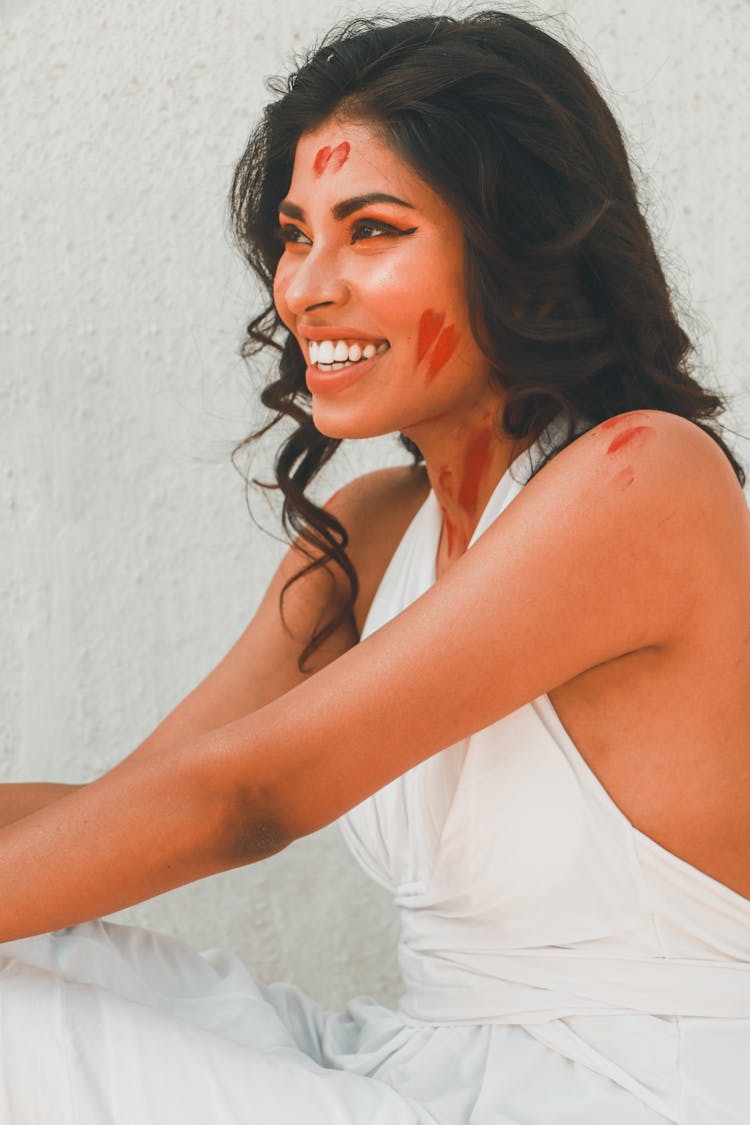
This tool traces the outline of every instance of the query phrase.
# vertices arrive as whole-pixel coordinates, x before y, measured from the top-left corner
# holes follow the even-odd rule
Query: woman
[[[491,11],[462,20],[358,21],[317,50],[267,112],[236,172],[232,196],[238,240],[274,302],[250,325],[248,347],[277,346],[280,370],[262,400],[298,424],[277,458],[287,521],[300,533],[245,634],[216,670],[121,764],[87,787],[11,786],[0,832],[4,1120],[58,1122],[446,1122],[715,1124],[742,1120],[750,1093],[744,1060],[750,1047],[750,786],[746,761],[750,716],[750,529],[740,470],[714,422],[723,404],[689,375],[689,341],[678,325],[637,199],[618,129],[583,69],[560,44],[524,20]],[[360,997],[341,1015],[326,1014],[290,985],[261,986],[229,955],[198,956],[165,937],[90,920],[204,875],[259,860],[338,818],[357,858],[394,893],[403,920],[399,953],[406,991],[397,1012]],[[343,439],[401,433],[415,465],[366,475],[317,508],[302,491]]]

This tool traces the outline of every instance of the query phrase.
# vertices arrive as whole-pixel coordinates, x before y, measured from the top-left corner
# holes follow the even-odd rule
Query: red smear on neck
[[[449,559],[453,556],[453,547],[455,540],[455,528],[444,507],[441,506],[441,511],[443,515],[443,523],[446,539],[446,552]]]
[[[458,496],[458,504],[473,516],[476,509],[479,487],[483,476],[486,472],[490,461],[490,448],[492,437],[492,429],[487,429],[479,434],[469,447],[466,454],[463,475]]]

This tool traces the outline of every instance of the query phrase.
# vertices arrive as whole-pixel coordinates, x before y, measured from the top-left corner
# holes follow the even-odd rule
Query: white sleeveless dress
[[[196,953],[173,939],[135,927],[96,922],[0,946],[0,1124],[5,1125],[657,1125],[747,1125],[750,1120],[750,901],[677,858],[636,830],[614,804],[573,745],[546,695],[409,771],[349,812],[340,822],[345,839],[367,873],[393,893],[401,915],[399,955],[405,990],[397,1011],[360,996],[342,1013],[327,1013],[291,984],[262,985],[231,953]],[[442,517],[432,491],[407,530],[377,590],[363,634],[370,634],[419,597],[433,582]],[[521,490],[540,444],[515,461],[490,497],[472,543]]]

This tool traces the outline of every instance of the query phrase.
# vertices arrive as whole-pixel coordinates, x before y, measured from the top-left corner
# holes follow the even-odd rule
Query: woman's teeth
[[[309,355],[310,363],[316,365],[320,370],[329,371],[336,370],[358,362],[362,359],[366,360],[384,352],[390,347],[386,340],[376,345],[374,342],[348,344],[342,340],[309,341]]]

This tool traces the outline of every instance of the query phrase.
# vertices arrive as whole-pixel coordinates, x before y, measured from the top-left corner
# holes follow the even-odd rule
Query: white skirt
[[[441,1125],[660,1125],[673,1119],[648,1107],[617,1084],[552,1051],[519,1026],[417,1026],[366,996],[354,999],[343,1013],[326,1012],[293,985],[258,983],[236,957],[223,951],[195,952],[177,940],[137,927],[94,921],[59,932],[0,945],[0,1123],[6,1125]]]

